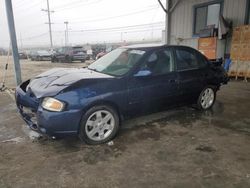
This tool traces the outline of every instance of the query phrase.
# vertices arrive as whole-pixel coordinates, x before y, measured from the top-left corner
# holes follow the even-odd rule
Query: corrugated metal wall
[[[177,6],[172,14],[171,36],[171,44],[178,44],[190,46],[196,48],[198,47],[198,39],[192,36],[193,32],[193,6],[195,5],[204,3],[212,1],[213,0],[181,0],[181,1]],[[246,7],[246,1],[248,0],[224,0],[223,7],[223,16],[228,19],[232,20],[234,26],[243,25],[244,23]],[[223,54],[222,52],[218,52],[218,54]]]

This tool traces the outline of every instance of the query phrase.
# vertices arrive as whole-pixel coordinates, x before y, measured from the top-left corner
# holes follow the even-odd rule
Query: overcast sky
[[[78,44],[102,42],[118,42],[122,41],[158,39],[161,38],[161,30],[164,29],[164,13],[156,0],[50,0],[50,8],[55,12],[51,14],[53,37],[53,43],[60,46],[64,44],[64,36],[65,26],[64,21],[69,21],[69,44]],[[19,47],[24,46],[49,46],[49,40],[48,25],[44,24],[48,21],[47,13],[40,10],[43,9],[47,9],[47,0],[12,0],[15,20],[16,31]],[[7,47],[9,43],[9,38],[7,21],[5,7],[5,0],[0,0],[0,47]]]

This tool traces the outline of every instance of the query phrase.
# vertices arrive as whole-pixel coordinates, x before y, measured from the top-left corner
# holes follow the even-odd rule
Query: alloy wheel
[[[211,107],[213,105],[215,97],[214,90],[211,88],[206,88],[203,92],[201,96],[201,105],[203,109],[207,109]]]
[[[110,136],[114,129],[115,125],[115,120],[113,114],[106,110],[98,110],[90,115],[86,122],[85,131],[89,139],[96,141],[101,141],[105,139]]]

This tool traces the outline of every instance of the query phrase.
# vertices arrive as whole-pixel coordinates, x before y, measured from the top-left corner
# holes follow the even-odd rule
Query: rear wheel
[[[82,119],[80,127],[79,134],[80,139],[84,141],[88,144],[95,145],[104,143],[114,138],[117,133],[119,129],[119,118],[117,112],[111,107],[104,105],[100,106],[95,106],[88,110],[84,115]]]
[[[205,110],[210,109],[213,105],[215,101],[216,97],[216,91],[213,86],[206,86],[208,87],[204,88],[202,92],[201,92],[197,102],[198,108],[201,110]]]

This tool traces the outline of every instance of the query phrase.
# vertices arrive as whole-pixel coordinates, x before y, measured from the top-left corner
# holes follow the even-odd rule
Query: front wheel
[[[208,87],[204,88],[202,92],[201,92],[197,102],[198,108],[201,110],[205,110],[210,109],[213,105],[215,101],[216,97],[216,90],[211,86],[206,86]]]
[[[91,145],[101,144],[109,141],[115,137],[119,129],[119,118],[117,113],[112,107],[104,105],[100,106],[95,106],[88,110],[84,115],[81,122],[80,126],[79,135],[80,139]]]
[[[57,62],[57,61],[56,57],[52,57],[51,60],[52,63]]]

